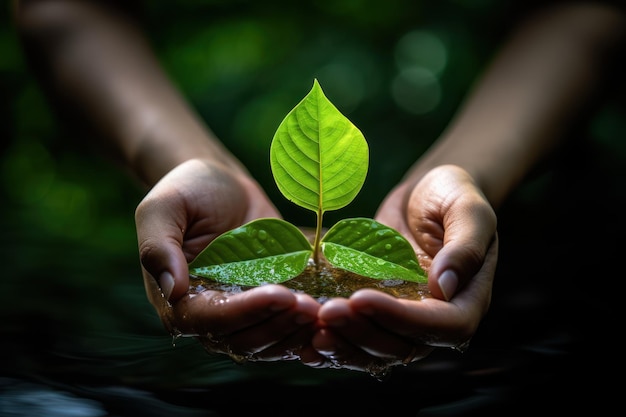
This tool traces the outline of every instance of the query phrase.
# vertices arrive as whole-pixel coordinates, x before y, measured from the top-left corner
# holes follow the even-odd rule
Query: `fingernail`
[[[169,272],[165,271],[159,277],[158,282],[165,299],[169,300],[175,284],[173,276]]]
[[[441,290],[446,301],[450,300],[454,294],[457,288],[458,284],[458,278],[455,272],[451,270],[447,270],[442,273],[438,279],[438,283],[440,290]]]

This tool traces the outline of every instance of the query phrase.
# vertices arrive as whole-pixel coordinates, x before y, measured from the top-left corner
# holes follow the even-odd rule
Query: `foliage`
[[[349,204],[361,189],[367,175],[369,151],[364,135],[326,98],[316,78],[311,91],[287,115],[278,127],[270,146],[270,162],[275,181],[282,194],[290,201],[316,213],[316,230],[313,246],[298,227],[281,219],[271,218],[258,219],[223,234],[210,243],[188,266],[191,274],[227,283],[253,286],[287,281],[302,273],[311,259],[318,266],[320,251],[334,267],[377,279],[399,279],[425,283],[426,277],[409,242],[397,231],[372,219],[364,218],[352,218],[339,221],[322,237],[322,221],[325,211],[341,209]]]

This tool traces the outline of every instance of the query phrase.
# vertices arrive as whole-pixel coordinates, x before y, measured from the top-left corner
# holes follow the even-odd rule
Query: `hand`
[[[248,361],[274,361],[299,359],[300,349],[309,344],[314,332],[319,303],[306,294],[296,294],[285,287],[278,285],[265,285],[234,294],[219,291],[207,290],[196,294],[188,293],[174,303],[167,303],[154,279],[147,279],[145,282],[163,322],[172,335],[177,336],[195,337],[210,353],[226,354],[237,363]]]
[[[178,166],[162,178],[138,205],[135,216],[143,276],[148,297],[168,330],[174,335],[187,335],[197,337],[209,351],[228,354],[235,359],[267,360],[294,359],[299,348],[310,341],[319,304],[307,295],[296,295],[286,288],[275,285],[259,287],[242,293],[230,295],[217,291],[207,291],[197,294],[190,294],[188,264],[213,239],[224,232],[259,217],[279,217],[278,212],[257,184],[242,172],[232,168],[202,160],[190,160]]]
[[[321,326],[313,338],[311,346],[302,351],[302,362],[310,366],[346,368],[375,374],[386,371],[390,366],[405,364],[424,358],[436,347],[449,347],[464,350],[490,306],[492,285],[497,261],[498,246],[495,213],[480,190],[467,172],[458,167],[448,165],[433,169],[414,185],[408,182],[402,184],[391,193],[380,208],[377,219],[401,232],[413,245],[420,261],[428,273],[428,285],[432,297],[421,300],[398,299],[378,291],[367,289],[357,291],[348,299],[337,298],[328,301],[319,309],[318,316]]]

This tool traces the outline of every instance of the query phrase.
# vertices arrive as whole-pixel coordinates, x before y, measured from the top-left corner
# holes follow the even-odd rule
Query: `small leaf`
[[[369,150],[363,134],[326,98],[318,82],[315,79],[312,89],[296,107],[289,112],[278,128],[271,143],[270,154],[271,167],[276,184],[283,195],[289,200],[300,206],[316,212],[339,209],[350,203],[361,189],[367,175]]]
[[[426,274],[419,264],[412,246],[399,232],[374,220],[365,218],[354,218],[340,221],[327,232],[322,240],[322,251],[327,260],[335,267],[347,270],[363,276],[378,279],[399,279],[421,283],[427,283]]]
[[[190,274],[213,279],[223,283],[251,286],[257,286],[269,283],[281,283],[297,276],[305,269],[312,253],[312,248],[310,243],[301,231],[293,225],[283,220],[274,218],[264,218],[255,220],[221,235],[211,242],[189,265]]]

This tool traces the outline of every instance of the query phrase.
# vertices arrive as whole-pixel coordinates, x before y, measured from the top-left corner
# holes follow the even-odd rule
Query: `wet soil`
[[[395,297],[417,300],[430,296],[427,285],[398,279],[390,279],[382,280],[365,277],[351,272],[335,268],[321,258],[318,268],[311,262],[307,268],[298,276],[281,284],[295,292],[309,294],[318,301],[322,303],[333,297],[348,297],[357,290],[364,288],[372,288],[389,294]],[[210,279],[191,276],[189,293],[198,293],[208,290],[217,290],[232,294],[247,290],[253,287],[221,283]]]

